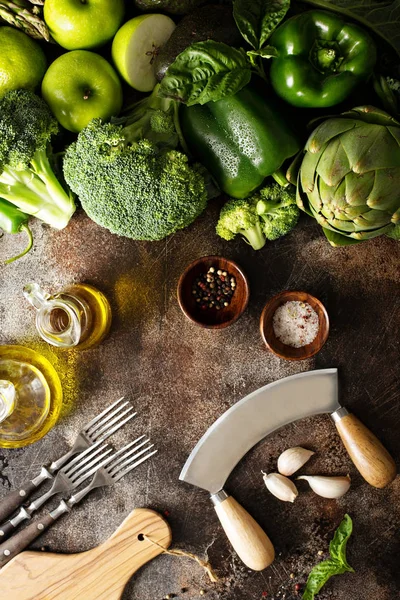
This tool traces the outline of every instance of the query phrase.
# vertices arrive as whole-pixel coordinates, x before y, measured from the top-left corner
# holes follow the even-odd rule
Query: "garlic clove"
[[[271,473],[269,474],[263,473],[264,482],[268,490],[275,496],[279,499],[283,501],[292,502],[292,504],[298,495],[298,491],[295,485],[291,480],[284,476],[278,473]]]
[[[349,475],[336,477],[316,476],[307,476],[306,475],[297,477],[298,480],[307,480],[313,491],[321,497],[333,499],[342,497],[349,489],[351,484],[351,480]]]
[[[301,468],[311,457],[315,452],[305,449],[301,447],[294,447],[286,450],[279,456],[277,465],[279,473],[286,476],[290,476]]]

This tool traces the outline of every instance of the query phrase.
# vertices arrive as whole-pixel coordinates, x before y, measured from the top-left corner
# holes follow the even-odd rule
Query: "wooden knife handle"
[[[372,486],[378,488],[383,488],[390,484],[396,477],[397,471],[394,460],[375,435],[352,414],[346,414],[335,422],[337,430],[342,440],[351,459],[365,480]]]
[[[222,526],[229,540],[236,552],[244,563],[251,569],[256,571],[260,571],[266,568],[273,562],[275,555],[274,548],[270,540],[264,531],[245,509],[231,496],[227,496],[226,498],[215,504],[215,509]]]

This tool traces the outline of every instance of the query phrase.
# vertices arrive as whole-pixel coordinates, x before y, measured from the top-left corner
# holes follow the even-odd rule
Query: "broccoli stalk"
[[[285,187],[276,183],[269,184],[247,199],[231,199],[223,206],[216,228],[217,234],[224,239],[231,240],[239,233],[255,250],[261,249],[265,244],[267,240],[275,240],[291,231],[297,223],[299,216],[299,210],[296,204],[295,193],[286,180]]]
[[[27,90],[10,91],[0,101],[0,196],[9,201],[25,213],[36,217],[55,228],[61,229],[66,226],[75,210],[75,206],[71,193],[65,191],[53,171],[49,161],[50,137],[58,131],[57,122],[42,99]]]
[[[266,238],[262,230],[261,223],[255,211],[254,203],[245,199],[230,199],[221,210],[220,217],[216,227],[217,234],[222,238],[228,240],[232,240],[236,235],[240,235],[252,246],[254,250],[259,250],[266,244]]]
[[[179,118],[179,103],[169,98],[165,98],[158,96],[160,84],[157,84],[150,95],[128,106],[121,117],[112,119],[112,123],[124,126],[124,135],[127,142],[133,142],[142,139],[147,139],[162,147],[162,146],[175,149],[179,143],[187,155],[188,149],[181,130]]]

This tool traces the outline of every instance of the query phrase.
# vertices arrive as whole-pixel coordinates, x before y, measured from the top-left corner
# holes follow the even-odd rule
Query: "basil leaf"
[[[226,96],[233,95],[249,83],[251,76],[251,66],[248,60],[246,53],[243,49],[236,49],[220,42],[208,41],[194,43],[177,56],[175,60],[169,67],[160,85],[159,96],[172,98],[189,106],[197,104],[204,104],[211,101],[216,101]]]
[[[247,51],[247,56],[252,57],[260,56],[263,58],[271,58],[276,57],[278,56],[278,52],[276,48],[272,46],[267,46],[259,50],[253,50]]]
[[[331,541],[329,546],[329,550],[331,558],[341,563],[348,571],[354,572],[354,570],[348,565],[346,557],[346,550],[347,542],[352,532],[352,520],[348,514],[346,514],[343,519],[339,526],[335,532],[334,537]]]
[[[341,574],[347,571],[346,568],[335,560],[329,559],[318,563],[311,571],[307,581],[306,587],[302,595],[302,600],[314,600],[315,594],[317,594],[331,577],[335,575]]]
[[[290,6],[290,0],[234,0],[233,9],[233,15],[236,22],[237,26],[245,40],[255,49],[260,49],[265,43],[275,29],[285,16]]]
[[[346,550],[347,542],[352,532],[352,521],[349,515],[346,514],[335,532],[334,536],[329,545],[330,558],[317,564],[310,572],[305,589],[302,596],[302,600],[314,600],[315,595],[321,590],[330,577],[348,572],[354,572],[354,569],[348,564],[346,556]]]

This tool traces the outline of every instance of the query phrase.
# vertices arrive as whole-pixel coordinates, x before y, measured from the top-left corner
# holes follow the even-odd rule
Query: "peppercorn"
[[[192,294],[196,303],[200,304],[200,310],[213,309],[218,311],[229,306],[236,286],[235,278],[225,271],[219,270],[215,273],[215,267],[210,267],[207,273],[201,275],[195,279],[192,288]]]

